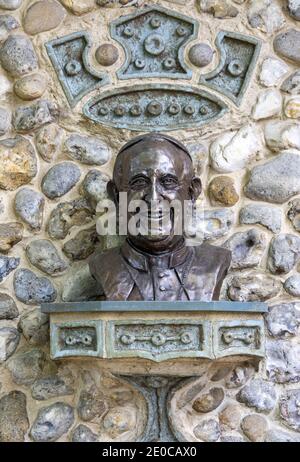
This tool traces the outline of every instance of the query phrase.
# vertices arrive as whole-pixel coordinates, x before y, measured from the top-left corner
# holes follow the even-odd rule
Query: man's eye
[[[161,179],[161,182],[163,186],[168,187],[173,187],[178,185],[178,182],[176,178],[168,177],[164,177],[166,178]]]
[[[132,180],[130,183],[130,187],[132,187],[134,189],[141,189],[147,186],[148,183],[146,179],[142,178],[137,178],[139,179]]]

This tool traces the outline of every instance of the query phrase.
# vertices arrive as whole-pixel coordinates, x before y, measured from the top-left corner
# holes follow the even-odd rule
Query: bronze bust
[[[219,299],[220,290],[231,261],[231,251],[204,243],[193,247],[187,245],[183,234],[174,233],[176,221],[180,219],[173,211],[162,226],[162,212],[151,209],[151,200],[155,203],[178,201],[182,204],[186,201],[195,201],[201,192],[201,180],[194,176],[193,163],[187,148],[181,143],[171,137],[158,133],[153,133],[136,137],[122,147],[116,158],[113,175],[113,180],[108,183],[107,188],[108,195],[118,207],[120,192],[126,192],[128,203],[132,200],[140,200],[146,202],[148,218],[160,231],[152,234],[128,233],[125,243],[119,248],[113,248],[101,253],[92,254],[89,262],[91,274],[102,287],[106,300],[158,300],[162,301],[189,300],[210,301]],[[128,212],[128,220],[135,212]]]

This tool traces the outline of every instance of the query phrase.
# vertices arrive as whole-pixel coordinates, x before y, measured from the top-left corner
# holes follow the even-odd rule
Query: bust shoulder
[[[198,280],[198,284],[199,288],[197,293],[194,295],[193,299],[199,299],[208,301],[213,300],[218,300],[223,282],[226,276],[231,263],[231,251],[224,248],[215,246],[205,243],[194,247],[195,252],[191,271]],[[202,281],[203,276],[205,276],[205,286],[203,286]]]
[[[231,259],[231,251],[225,248],[217,246],[212,245],[207,243],[203,243],[202,245],[192,247],[195,249],[196,256],[203,258],[207,256],[210,259],[217,259],[218,262],[223,261],[224,263],[228,262],[230,265]]]
[[[125,263],[121,255],[120,248],[117,247],[106,250],[102,252],[98,252],[92,255],[89,260],[89,266],[91,274],[101,286],[108,300],[126,300],[131,292],[133,286],[133,282],[129,276]]]
[[[207,243],[204,243],[200,245],[193,247],[195,252],[194,262],[193,266],[196,267],[204,265],[206,272],[212,272],[227,273],[231,263],[232,256],[231,251],[225,248],[215,246]]]
[[[91,274],[94,275],[101,269],[101,272],[106,271],[112,268],[117,269],[119,264],[118,262],[121,258],[119,246],[114,248],[111,248],[103,251],[95,252],[89,259],[89,266]]]

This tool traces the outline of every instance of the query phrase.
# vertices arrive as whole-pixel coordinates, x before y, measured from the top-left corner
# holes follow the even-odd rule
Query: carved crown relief
[[[155,77],[182,78],[191,78],[192,72],[187,67],[183,58],[183,54],[184,48],[188,42],[195,38],[198,31],[198,26],[197,22],[178,13],[172,12],[160,7],[150,7],[143,12],[121,18],[111,23],[111,36],[119,42],[124,48],[126,55],[126,60],[121,69],[117,72],[117,76],[121,79]]]
[[[109,83],[108,75],[98,73],[92,69],[88,62],[88,52],[91,47],[89,35],[86,31],[80,31],[49,42],[45,45],[50,59],[55,70],[58,78],[71,107],[75,106],[81,99],[86,94],[100,86]]]
[[[116,41],[124,48],[125,60],[115,74],[118,80],[143,79],[145,83],[122,88],[110,89],[102,93],[101,86],[109,86],[111,80],[106,72],[99,73],[90,66],[88,57],[91,47],[91,40],[87,31],[80,31],[51,41],[45,44],[48,54],[69,104],[72,108],[88,93],[98,89],[98,94],[86,103],[82,113],[88,118],[100,124],[140,131],[149,130],[173,130],[183,128],[195,128],[211,122],[223,116],[228,109],[227,104],[214,94],[216,92],[239,105],[250,82],[260,50],[260,41],[253,37],[226,31],[217,34],[216,45],[220,55],[219,64],[212,72],[202,75],[199,82],[200,87],[178,83],[171,85],[160,83],[147,83],[147,79],[154,78],[158,80],[165,78],[178,79],[191,79],[193,74],[184,56],[187,44],[197,38],[199,26],[196,20],[159,6],[145,8],[140,12],[120,17],[109,25],[112,40]]]
[[[223,115],[227,110],[226,105],[220,100],[213,95],[196,88],[162,84],[150,84],[146,85],[137,85],[133,88],[127,87],[105,93],[88,102],[83,109],[85,115],[96,122],[121,128],[127,128],[133,130],[171,130],[182,128],[198,127]]]

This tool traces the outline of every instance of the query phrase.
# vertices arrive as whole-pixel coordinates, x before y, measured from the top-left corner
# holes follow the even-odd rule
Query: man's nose
[[[151,184],[147,193],[145,197],[146,202],[157,201],[161,199],[161,195],[159,191],[157,182],[154,180]]]

